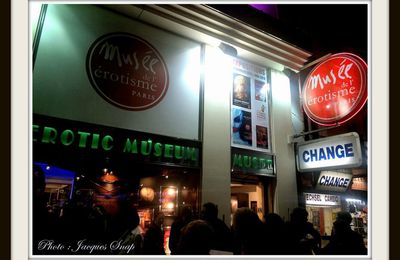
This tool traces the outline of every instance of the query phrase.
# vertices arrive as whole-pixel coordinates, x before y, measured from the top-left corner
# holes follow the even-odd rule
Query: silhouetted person
[[[210,202],[209,202],[204,204],[201,214],[201,218],[209,223],[214,230],[215,234],[216,241],[214,249],[218,250],[225,251],[233,252],[233,248],[232,241],[233,243],[232,233],[229,227],[225,223],[224,221],[218,218],[218,206]]]
[[[33,254],[56,254],[61,252],[53,252],[56,250],[45,250],[47,249],[40,250],[39,244],[44,240],[53,240],[57,238],[57,233],[56,228],[58,221],[58,217],[53,214],[49,212],[49,208],[47,206],[47,201],[45,193],[46,182],[45,181],[45,174],[41,167],[37,165],[33,165],[32,192],[32,220],[33,228],[32,226],[33,234]]]
[[[182,229],[190,222],[193,220],[193,213],[191,207],[187,206],[183,206],[182,208],[181,206],[179,213],[177,217],[174,221],[171,226],[170,232],[169,243],[169,248],[171,252],[171,256],[172,255],[177,253],[177,247],[179,242]]]
[[[61,228],[58,232],[62,234],[63,241],[69,244],[74,244],[78,241],[85,239],[93,239],[90,233],[91,228],[94,223],[90,223],[90,214],[91,210],[85,202],[84,196],[78,191],[77,191],[72,199],[66,203],[63,211],[63,215],[61,219]],[[84,254],[86,252],[84,250],[78,253]]]
[[[245,255],[262,255],[266,253],[265,246],[266,241],[265,237],[264,226],[262,222],[259,218],[257,214],[249,208],[238,208],[233,217],[233,222],[232,229],[233,227],[234,249],[234,254]]]
[[[150,255],[165,255],[164,246],[164,235],[163,228],[162,226],[164,221],[164,217],[163,213],[160,212],[149,226],[144,236],[143,247],[143,254]]]
[[[314,254],[318,254],[320,249],[321,243],[321,237],[318,231],[314,229],[312,223],[308,222],[308,212],[303,208],[295,208],[292,212],[290,221],[286,225],[286,236],[288,247],[288,254],[303,255]]]
[[[215,246],[215,239],[214,232],[212,228],[206,221],[202,220],[194,220],[188,224],[182,229],[182,233],[178,244],[178,248],[177,252],[181,255],[209,255],[210,250]]]
[[[322,249],[322,254],[331,255],[363,255],[367,254],[367,250],[364,244],[363,237],[358,233],[352,230],[350,225],[352,221],[352,218],[349,212],[338,212],[337,217],[335,223],[334,221],[332,233],[330,241],[327,246]]]
[[[88,213],[88,228],[87,226],[88,232],[87,238],[91,241],[101,243],[99,242],[104,242],[105,239],[107,239],[108,223],[108,219],[107,213],[103,206],[99,205],[93,204]]]
[[[126,230],[117,241],[121,241],[121,245],[124,245],[124,250],[121,250],[117,253],[122,254],[142,254],[144,235],[144,231],[139,224],[140,224],[140,219],[137,210],[133,208],[125,209],[124,212],[126,215],[127,213],[125,223],[127,226]],[[129,246],[134,246],[130,248]]]
[[[270,213],[264,216],[265,224],[264,222],[265,228],[265,233],[264,235],[266,239],[266,245],[265,243],[266,250],[266,254],[275,255],[279,255],[286,254],[286,246],[284,238],[285,236],[285,224],[282,218],[278,214],[274,213]]]

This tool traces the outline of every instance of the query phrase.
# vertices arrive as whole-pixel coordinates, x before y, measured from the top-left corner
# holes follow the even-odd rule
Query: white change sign
[[[340,196],[336,195],[325,194],[311,193],[304,193],[305,201],[306,205],[312,205],[331,206],[337,206],[341,205],[341,203]]]
[[[339,172],[335,171],[321,171],[316,187],[316,189],[321,190],[329,191],[344,192],[347,190],[351,182],[352,178],[352,174]]]
[[[358,135],[355,131],[341,135],[339,135],[301,143],[297,147],[297,169],[301,172],[335,169],[340,169],[356,167],[360,166],[362,162],[362,158],[360,140]]]

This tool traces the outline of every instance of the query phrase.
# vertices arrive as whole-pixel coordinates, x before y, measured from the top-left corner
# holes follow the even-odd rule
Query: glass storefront
[[[132,208],[137,209],[140,219],[140,224],[144,232],[161,215],[163,219],[162,227],[165,231],[165,251],[168,252],[168,232],[181,207],[189,207],[196,216],[199,212],[200,168],[199,142],[172,138],[74,121],[34,115],[34,131],[33,160],[35,167],[39,167],[44,174],[44,198],[41,202],[54,221],[44,224],[56,233],[54,239],[64,242],[69,239],[77,241],[81,239],[96,239],[95,234],[102,237],[104,241],[117,239],[123,231],[122,219],[128,217]],[[89,141],[89,137],[108,140],[101,146]],[[34,225],[39,225],[40,220],[34,218]],[[42,205],[35,204],[34,211]],[[40,231],[35,231],[35,237],[40,235]],[[98,132],[103,134],[93,134]]]

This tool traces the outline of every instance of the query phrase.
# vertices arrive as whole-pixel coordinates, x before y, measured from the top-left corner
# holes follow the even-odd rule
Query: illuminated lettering
[[[125,144],[125,146],[123,152],[128,152],[135,153],[135,155],[138,151],[137,143],[136,139],[131,142],[129,138],[127,138]]]
[[[37,125],[33,125],[33,141],[36,142],[37,141],[36,134],[37,133],[39,132],[39,126]]]
[[[66,146],[67,146],[71,145],[74,141],[74,133],[70,130],[64,130],[61,135],[61,143]]]
[[[196,149],[192,147],[186,147],[185,158],[185,159],[189,159],[193,161],[196,161],[197,155]]]
[[[233,167],[236,167],[248,169],[253,169],[257,170],[264,169],[273,170],[273,161],[270,159],[263,158],[255,156],[250,156],[246,155],[234,154],[233,159]]]
[[[165,144],[164,157],[169,158],[173,158],[173,153],[172,153],[174,149],[173,145],[169,144]]]
[[[312,162],[323,161],[337,158],[339,159],[347,157],[354,157],[353,144],[354,143],[347,143],[343,145],[340,144],[336,146],[320,147],[322,148],[316,149],[312,149],[306,150],[302,152],[302,158],[304,162]]]
[[[102,148],[107,151],[112,149],[113,148],[112,141],[113,143],[113,138],[110,136],[109,135],[105,136],[102,140]]]
[[[147,140],[149,141],[142,141],[141,144],[141,154],[145,156],[149,155],[151,153],[152,147],[152,140]]]
[[[57,131],[55,128],[49,127],[44,127],[43,132],[42,139],[42,143],[49,143],[54,144],[56,143]]]
[[[319,183],[320,185],[334,187],[344,187],[344,188],[348,187],[350,180],[349,178],[338,177],[330,176],[326,176],[324,175],[320,178]]]
[[[162,154],[162,144],[160,143],[155,143],[154,148],[154,154],[156,157],[160,157]]]
[[[82,131],[77,131],[70,129],[65,129],[61,131],[53,127],[47,126],[42,127],[38,125],[33,125],[33,142],[41,142],[42,144],[67,146],[82,149],[101,149],[105,151],[110,151],[114,149],[115,143],[114,137],[110,135],[104,135]],[[154,142],[150,139],[146,140],[141,140],[126,138],[123,143],[118,142],[116,146],[120,147],[122,153],[137,155],[150,158],[155,157],[161,158],[162,157],[167,158],[169,162],[181,163],[194,162],[198,162],[198,148],[171,144],[163,144],[158,142]]]

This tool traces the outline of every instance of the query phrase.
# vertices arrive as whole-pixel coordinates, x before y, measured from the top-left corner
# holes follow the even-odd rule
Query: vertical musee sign
[[[118,32],[106,34],[98,38],[89,48],[86,60],[86,66],[87,74],[92,85],[99,95],[108,102],[118,107],[129,110],[144,110],[153,107],[162,100],[166,93],[168,88],[169,77],[167,67],[160,53],[149,43],[145,40],[133,34]]]
[[[367,64],[359,57],[353,54],[347,53],[338,53],[330,57],[319,64],[310,72],[305,81],[302,92],[303,98],[303,107],[305,112],[310,119],[319,124],[327,126],[345,122],[357,114],[366,103],[368,94],[367,87]]]

